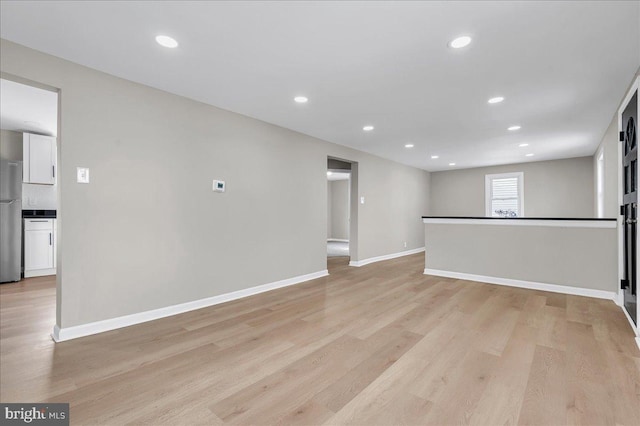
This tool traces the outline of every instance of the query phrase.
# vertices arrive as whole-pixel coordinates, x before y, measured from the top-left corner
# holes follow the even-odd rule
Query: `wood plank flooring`
[[[72,424],[210,424],[281,424],[438,425],[461,424],[500,425],[511,424],[534,425],[588,424],[593,425],[640,425],[640,354],[622,310],[609,301],[505,287],[422,275],[424,260],[421,254],[356,268],[348,267],[345,257],[329,259],[330,276],[229,303],[102,334],[54,345],[49,336],[55,317],[55,281],[51,278],[38,278],[0,286],[0,401],[5,402],[70,402]]]

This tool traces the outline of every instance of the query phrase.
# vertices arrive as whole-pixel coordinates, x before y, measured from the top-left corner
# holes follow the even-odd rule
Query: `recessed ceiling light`
[[[331,176],[333,173],[331,171],[327,171],[327,176]]]
[[[467,36],[461,36],[454,39],[449,43],[449,47],[456,49],[462,48],[470,44],[472,40],[471,37]]]
[[[516,125],[508,127],[508,130],[511,131],[516,131],[522,128],[521,127],[520,125]]]
[[[371,125],[367,125],[363,127],[363,130],[366,131],[372,131],[374,128],[375,127]]]
[[[405,144],[405,148],[413,148],[414,146],[414,144]]]
[[[431,159],[437,159],[440,157],[437,155],[433,155],[432,154]]]
[[[530,145],[527,143],[522,143],[518,145],[520,146],[518,147],[526,147]]]
[[[157,43],[164,47],[171,48],[175,48],[178,46],[178,42],[174,39],[171,37],[164,35],[157,35],[155,39]]]
[[[450,165],[448,166],[454,166],[457,164],[453,162],[452,162],[448,164]]]
[[[308,98],[304,96],[297,96],[293,98],[296,103],[306,103],[308,102]]]
[[[494,104],[499,103],[503,101],[504,101],[504,97],[498,96],[499,97],[494,97],[489,99],[488,102],[490,104]]]
[[[526,157],[531,157],[535,155],[532,153],[528,153],[527,152]]]

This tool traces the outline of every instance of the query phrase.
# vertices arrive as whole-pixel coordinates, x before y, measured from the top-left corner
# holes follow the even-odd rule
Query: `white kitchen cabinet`
[[[57,219],[53,219],[53,264],[54,274],[57,267],[57,244],[58,240],[57,235]]]
[[[52,275],[56,274],[55,255],[56,244],[55,240],[56,232],[55,228],[56,226],[55,219],[24,219],[24,278],[37,276]]]
[[[23,182],[26,183],[52,185],[56,183],[56,163],[57,159],[56,148],[56,139],[53,137],[24,133],[23,136]]]

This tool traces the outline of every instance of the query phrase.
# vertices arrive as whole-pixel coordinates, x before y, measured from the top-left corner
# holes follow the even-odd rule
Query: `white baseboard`
[[[348,266],[360,267],[372,263],[396,258],[405,256],[419,253],[425,251],[424,247],[419,248],[396,253],[380,256],[365,259],[357,261],[350,261]]]
[[[249,288],[233,292],[184,303],[110,319],[90,323],[76,326],[61,328],[57,325],[54,326],[52,337],[55,342],[60,342],[86,336],[134,325],[203,308],[254,295],[265,292],[297,284],[329,275],[327,270],[316,272]]]
[[[347,242],[348,244],[349,240],[350,239],[340,239],[328,238],[327,241],[332,242]]]
[[[583,288],[568,286],[527,281],[480,275],[440,270],[425,268],[424,274],[473,281],[530,289],[566,294],[605,299],[616,301],[617,297],[616,292]]]
[[[615,298],[614,301],[616,304],[617,305],[623,308],[624,304],[624,298],[623,293],[619,292],[617,293]]]
[[[48,269],[26,270],[24,272],[24,278],[29,278],[34,277],[45,276],[56,275],[56,268],[50,268]]]

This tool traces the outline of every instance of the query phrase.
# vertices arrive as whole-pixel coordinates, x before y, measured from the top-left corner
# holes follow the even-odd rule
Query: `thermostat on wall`
[[[218,192],[225,192],[225,181],[215,180],[213,180],[213,191]]]

